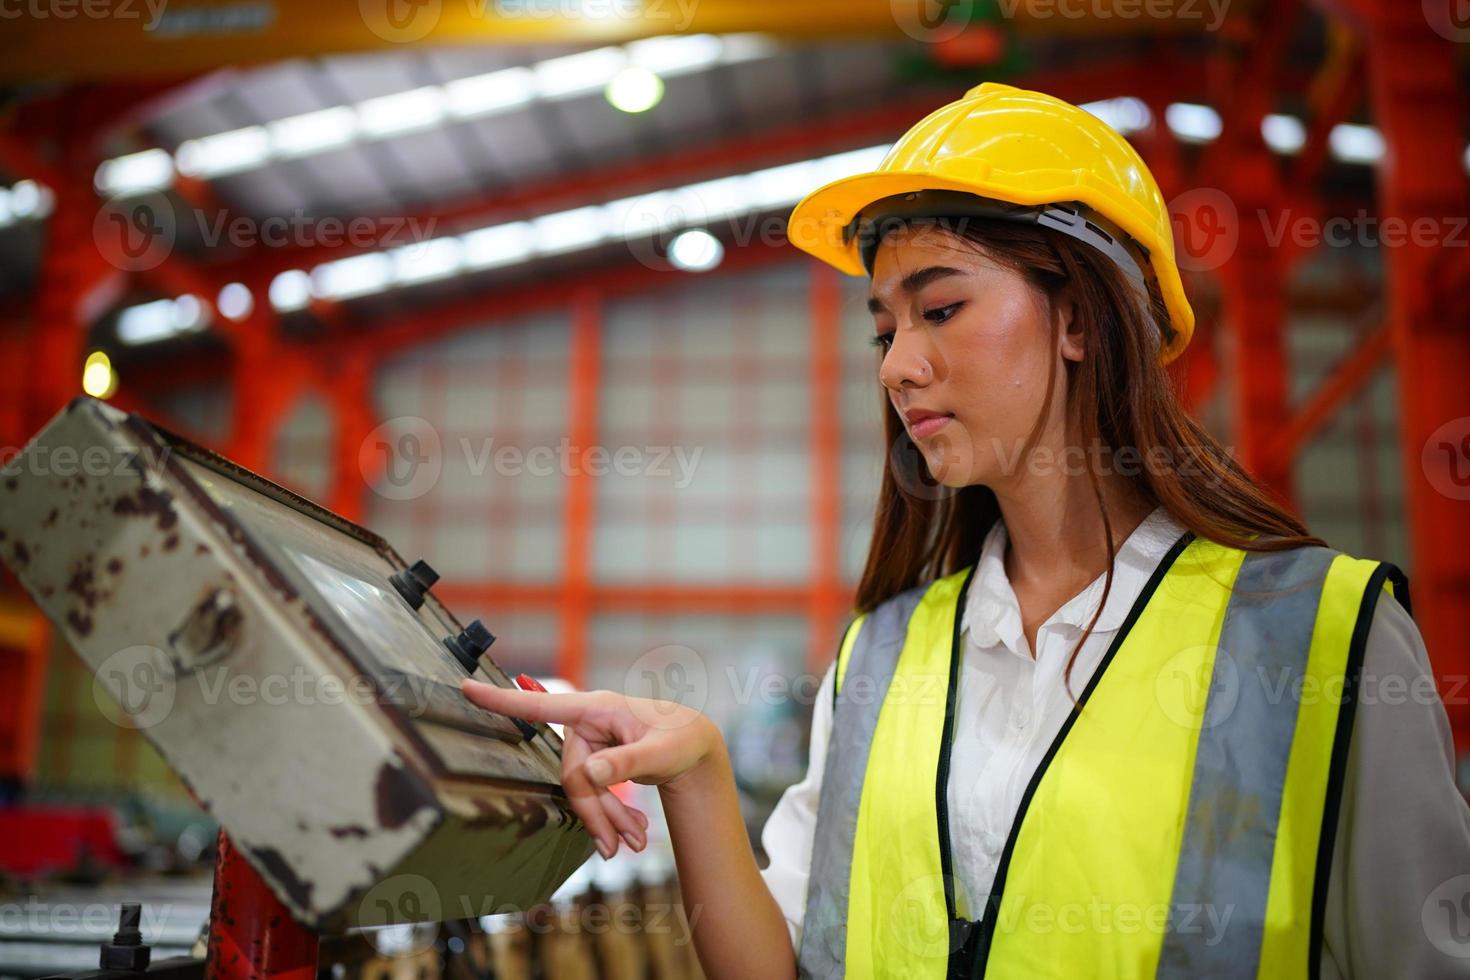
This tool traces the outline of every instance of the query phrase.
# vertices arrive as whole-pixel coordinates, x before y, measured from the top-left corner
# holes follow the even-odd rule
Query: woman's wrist
[[[697,729],[691,734],[700,741],[702,750],[698,762],[683,773],[659,785],[661,796],[666,800],[681,797],[706,793],[723,779],[729,779],[730,764],[723,737],[717,726],[707,717],[701,716],[696,723]]]

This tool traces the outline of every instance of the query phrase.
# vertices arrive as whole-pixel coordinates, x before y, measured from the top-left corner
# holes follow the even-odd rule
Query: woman
[[[1163,367],[1187,345],[1194,322],[1174,262],[1167,209],[1146,167],[1125,140],[1089,114],[1049,96],[987,82],[914,126],[877,169],[816,190],[791,215],[790,240],[843,271],[867,274],[892,457],[853,618],[817,698],[808,777],[786,793],[763,833],[771,866],[759,872],[745,835],[725,747],[716,728],[693,710],[601,692],[544,696],[466,682],[467,696],[488,709],[567,725],[564,786],[603,854],[644,846],[646,822],[606,789],[625,779],[659,784],[700,957],[711,977],[1416,976],[1467,974],[1470,938],[1470,813],[1455,787],[1450,733],[1397,569],[1333,552],[1275,504],[1179,406]],[[1389,699],[1376,685],[1392,677],[1419,696]]]

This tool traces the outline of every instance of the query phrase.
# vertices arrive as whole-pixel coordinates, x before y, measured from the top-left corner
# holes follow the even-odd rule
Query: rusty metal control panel
[[[79,397],[54,418],[0,473],[0,555],[118,704],[118,721],[141,729],[298,920],[319,929],[477,916],[524,908],[543,900],[593,852],[591,839],[565,799],[559,783],[561,740],[550,728],[484,711],[465,700],[458,685],[466,675],[507,687],[514,684],[486,653],[494,638],[480,621],[462,624],[433,595],[436,574],[425,561],[406,562],[379,536],[197,445],[96,400]]]

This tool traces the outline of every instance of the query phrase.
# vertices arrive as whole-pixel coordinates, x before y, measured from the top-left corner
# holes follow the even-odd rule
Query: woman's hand
[[[629,697],[610,691],[558,694],[512,689],[467,679],[461,685],[468,700],[491,711],[535,722],[551,722],[563,725],[562,784],[575,811],[589,829],[604,859],[617,852],[619,836],[637,852],[646,847],[648,819],[642,812],[623,803],[606,787],[625,780],[666,786],[686,775],[704,761],[721,735],[703,714],[673,702]]]

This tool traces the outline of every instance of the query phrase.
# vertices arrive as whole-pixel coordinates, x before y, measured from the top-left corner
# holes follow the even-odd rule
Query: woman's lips
[[[925,439],[941,429],[954,419],[949,415],[927,417],[912,424],[910,428],[911,437],[917,440]]]

